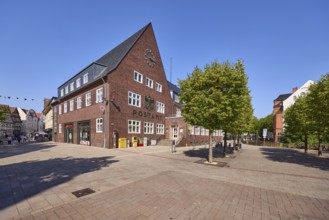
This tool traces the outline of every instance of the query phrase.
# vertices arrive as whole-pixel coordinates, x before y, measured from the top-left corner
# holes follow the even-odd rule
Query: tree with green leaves
[[[244,69],[244,64],[240,61],[234,64],[227,62],[221,64],[216,61],[205,67],[204,71],[197,67],[194,70],[185,80],[179,80],[180,90],[181,88],[180,99],[184,104],[182,111],[183,116],[188,123],[195,126],[201,126],[209,130],[209,152],[208,161],[213,163],[212,148],[212,131],[222,129],[225,133],[237,127],[237,121],[240,120],[241,124],[244,123],[242,113],[247,104],[250,100],[249,91],[247,87],[247,78]]]
[[[2,121],[6,120],[7,117],[10,112],[9,107],[10,106],[4,105],[0,105],[0,121]]]
[[[325,74],[327,75],[322,76],[320,80],[316,83],[310,86],[309,93],[306,97],[306,101],[309,111],[308,117],[310,121],[311,128],[318,139],[319,151],[321,150],[321,144],[324,140],[328,138],[329,128],[329,73]]]
[[[305,97],[299,97],[293,105],[288,108],[285,112],[285,129],[284,134],[285,138],[289,138],[290,140],[295,141],[302,140],[304,143],[304,149],[305,153],[307,153],[309,136],[310,136],[312,132],[311,125],[312,121],[308,119],[310,118],[308,116],[310,113],[310,109],[307,104],[307,98]]]

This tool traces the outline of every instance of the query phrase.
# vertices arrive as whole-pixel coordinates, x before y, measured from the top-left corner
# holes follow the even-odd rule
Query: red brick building
[[[56,141],[97,146],[104,146],[108,148],[117,147],[119,138],[145,137],[149,139],[158,140],[165,138],[165,116],[172,113],[172,103],[166,77],[155,37],[153,30],[152,25],[148,24],[115,48],[71,78],[58,88],[58,102],[54,104],[55,119],[57,126],[54,137]]]
[[[127,138],[132,146],[132,140],[139,140],[140,146],[147,137],[147,144],[156,143],[162,139],[174,139],[172,128],[177,127],[167,123],[165,117],[175,115],[180,111],[181,105],[176,109],[177,104],[172,100],[170,86],[167,81],[152,25],[148,24],[119,45],[68,80],[58,88],[58,101],[53,104],[54,110],[54,140],[60,142],[97,146],[109,148],[114,148],[122,144],[121,138]],[[187,132],[186,125],[177,128],[179,132]]]

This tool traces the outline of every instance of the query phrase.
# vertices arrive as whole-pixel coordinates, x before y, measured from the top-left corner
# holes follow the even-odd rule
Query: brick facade
[[[129,49],[116,67],[101,78],[97,79],[88,85],[60,98],[54,105],[56,107],[57,131],[54,136],[55,140],[59,142],[69,142],[77,144],[82,143],[80,138],[84,135],[83,129],[89,130],[89,142],[84,144],[103,147],[106,141],[105,147],[110,148],[117,147],[119,138],[127,138],[131,140],[132,136],[158,140],[165,138],[165,127],[163,134],[157,134],[157,124],[165,126],[165,116],[171,114],[172,102],[166,77],[154,34],[152,24],[148,24],[138,38]],[[128,104],[128,91],[140,95],[140,107],[133,106]],[[128,132],[128,120],[140,121],[140,130],[137,134]],[[145,55],[146,50],[151,50],[156,58],[154,66],[150,66],[147,62]],[[104,102],[96,103],[96,90],[103,87],[103,94]],[[144,122],[153,123],[153,134],[145,134],[144,129]],[[100,118],[103,120],[103,130],[100,134],[96,132],[96,120]],[[146,108],[146,97],[153,99],[154,108]],[[86,93],[91,93],[91,106],[85,106]],[[134,72],[136,71],[142,75],[142,82],[134,81]],[[164,113],[157,112],[157,102],[164,104]],[[82,99],[82,107],[77,110],[77,99],[80,95]],[[153,88],[146,86],[146,78],[153,80]],[[156,91],[156,82],[162,86],[162,92]],[[74,100],[74,110],[70,112],[70,100]],[[64,103],[67,102],[67,112],[64,114]],[[64,89],[65,83],[59,89],[59,97],[63,86]],[[65,84],[69,85],[69,81]]]

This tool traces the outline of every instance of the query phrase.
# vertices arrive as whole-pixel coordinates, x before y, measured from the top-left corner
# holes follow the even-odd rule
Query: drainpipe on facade
[[[106,136],[107,132],[107,106],[108,102],[106,88],[106,83],[103,77],[101,77],[102,80],[104,84],[104,95],[105,93],[104,99],[103,101],[105,105],[104,110],[104,116],[105,114],[104,119],[104,144],[103,148],[106,148],[107,140]]]

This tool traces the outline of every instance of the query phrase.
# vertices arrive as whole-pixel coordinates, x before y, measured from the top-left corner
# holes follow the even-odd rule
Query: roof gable
[[[151,24],[150,22],[149,24],[144,27],[138,31],[130,37],[116,47],[100,58],[96,61],[95,62],[95,63],[102,64],[106,66],[107,66],[106,71],[103,72],[106,74],[112,72],[121,62],[126,55],[127,55],[130,50],[145,31]]]

